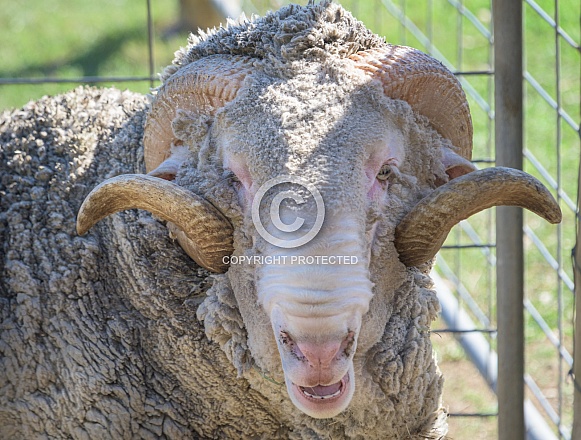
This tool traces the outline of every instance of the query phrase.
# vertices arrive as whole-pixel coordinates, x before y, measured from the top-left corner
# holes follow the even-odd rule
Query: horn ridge
[[[176,141],[171,125],[178,109],[202,114],[213,115],[218,109],[235,98],[246,76],[254,69],[253,65],[254,61],[249,57],[225,55],[212,55],[193,62],[181,68],[171,75],[159,89],[152,103],[146,119],[144,134],[144,158],[147,172],[154,170],[169,156],[172,143]]]
[[[472,154],[472,145],[473,127],[468,103],[464,92],[458,80],[441,62],[422,52],[409,47],[389,45],[381,49],[372,49],[359,52],[350,57],[357,67],[382,83],[385,95],[393,99],[405,100],[416,112],[428,118],[433,127],[444,137],[450,140],[464,158],[470,161]]]

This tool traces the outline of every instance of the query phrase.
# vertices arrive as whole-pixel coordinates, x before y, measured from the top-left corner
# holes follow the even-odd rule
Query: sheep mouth
[[[340,381],[330,385],[319,385],[312,387],[306,387],[295,385],[304,398],[313,401],[327,401],[339,398],[343,395],[347,387],[349,380],[348,372]]]
[[[321,419],[334,417],[347,408],[354,394],[354,381],[353,370],[351,367],[348,372],[338,382],[328,385],[318,385],[311,387],[298,385],[289,380],[287,382],[287,388],[291,399],[294,405],[303,412],[311,417]]]

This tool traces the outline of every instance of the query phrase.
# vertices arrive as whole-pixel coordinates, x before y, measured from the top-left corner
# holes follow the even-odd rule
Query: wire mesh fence
[[[556,0],[523,0],[524,119],[524,168],[551,189],[563,209],[564,223],[554,228],[530,214],[525,214],[525,372],[527,421],[535,423],[529,438],[571,438],[573,386],[568,374],[572,366],[574,287],[570,256],[575,240],[575,216],[579,149],[581,39],[579,24],[581,4]],[[116,85],[145,93],[158,83],[156,73],[171,62],[173,51],[186,44],[186,35],[176,26],[179,15],[178,2],[169,0],[108,0],[87,12],[84,6],[55,0],[51,5],[38,1],[37,10],[10,6],[0,21],[7,34],[18,35],[18,29],[27,29],[33,41],[5,40],[0,56],[5,62],[0,68],[0,109],[23,105],[27,100],[69,89],[76,84]],[[434,325],[433,339],[446,378],[445,401],[449,406],[452,438],[497,438],[497,401],[494,393],[497,376],[497,331],[495,213],[489,209],[454,228],[438,257],[435,278],[443,309],[443,319]],[[413,46],[439,59],[458,76],[468,96],[474,124],[474,164],[479,168],[495,166],[494,107],[494,42],[492,0],[342,0],[342,4],[371,29],[392,43]],[[286,1],[244,0],[241,8],[248,14],[280,8]],[[78,26],[78,36],[62,37],[64,26]],[[95,17],[104,8],[109,8],[99,22]],[[50,17],[65,16],[51,24]],[[60,40],[61,48],[52,47]]]

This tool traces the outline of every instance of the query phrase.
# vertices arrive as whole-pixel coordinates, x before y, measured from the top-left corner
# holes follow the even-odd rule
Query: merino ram
[[[441,402],[442,378],[431,349],[429,327],[440,309],[428,275],[434,257],[451,227],[463,218],[494,205],[512,204],[526,207],[554,223],[560,220],[559,207],[540,183],[520,171],[498,168],[476,171],[471,163],[472,127],[466,97],[454,76],[435,60],[416,50],[385,43],[339,6],[325,1],[303,7],[290,6],[261,18],[236,22],[192,40],[162,76],[163,83],[149,106],[144,97],[126,92],[85,88],[29,104],[21,110],[3,114],[0,123],[1,148],[0,281],[2,329],[0,339],[0,437],[5,438],[354,438],[411,439],[441,438],[447,433],[446,414]]]

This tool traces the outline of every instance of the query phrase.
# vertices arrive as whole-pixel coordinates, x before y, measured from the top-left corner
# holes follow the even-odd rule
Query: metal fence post
[[[496,218],[497,288],[498,348],[498,387],[497,391],[499,411],[498,430],[500,440],[525,440],[524,410],[524,340],[523,297],[524,293],[523,270],[523,218],[522,209],[511,207],[498,207]],[[497,165],[521,169],[523,165],[522,147],[523,143],[523,119],[522,0],[494,0],[493,7],[495,74],[495,144]]]
[[[574,267],[575,297],[575,325],[574,348],[573,382],[574,388],[574,413],[572,435],[571,439],[577,439],[581,438],[581,388],[579,384],[581,380],[581,272],[580,268],[581,262],[581,223],[579,211],[581,207],[581,191],[578,191],[578,197],[577,204],[578,210],[576,218],[577,230],[576,244],[573,257]],[[578,188],[581,188],[581,165],[578,176]]]

